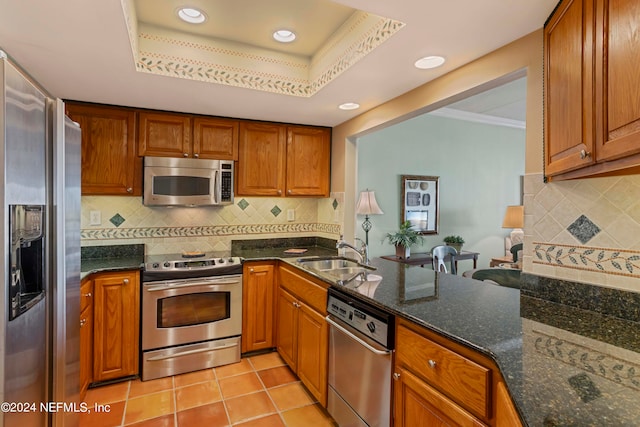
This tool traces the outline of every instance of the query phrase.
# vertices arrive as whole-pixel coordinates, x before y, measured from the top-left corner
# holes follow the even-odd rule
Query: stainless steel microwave
[[[233,203],[233,160],[215,160],[160,157],[144,157],[144,185],[143,204],[149,206],[205,206],[229,204]]]

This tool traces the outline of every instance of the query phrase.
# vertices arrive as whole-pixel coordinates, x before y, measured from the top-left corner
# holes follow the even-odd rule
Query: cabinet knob
[[[289,194],[293,193],[292,192],[290,189],[286,192]]]
[[[429,359],[428,362],[429,366],[433,369],[435,368],[437,364],[435,360]]]
[[[401,376],[401,374],[399,373],[394,373],[393,376],[394,380],[399,380]]]
[[[188,157],[189,156],[188,153],[184,153],[183,156],[184,157]]]
[[[197,153],[195,153],[194,156],[195,158],[199,158],[199,154]]]
[[[86,293],[81,296],[88,298],[92,297],[92,294],[90,293]]]
[[[249,272],[252,273],[254,273],[254,268],[249,268]]]
[[[277,193],[279,195],[283,194],[282,193],[282,190],[278,190]]]
[[[588,158],[586,157],[591,157],[591,152],[586,152],[584,149],[580,151],[580,158],[583,159]]]
[[[80,322],[80,327],[83,327],[86,323],[86,319],[81,319]]]
[[[129,279],[123,279],[123,284],[128,285],[129,283]]]
[[[127,193],[132,193],[133,191],[134,190],[130,187],[126,189]]]

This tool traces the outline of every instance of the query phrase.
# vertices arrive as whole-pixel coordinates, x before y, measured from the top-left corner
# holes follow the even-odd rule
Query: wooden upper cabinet
[[[286,187],[287,196],[314,196],[329,197],[329,192],[331,151],[330,130],[325,128],[294,127],[290,125],[287,129],[287,164]]]
[[[564,0],[544,28],[545,56],[545,171],[547,175],[553,175],[586,166],[593,163],[593,138],[592,59],[593,47],[589,36],[592,32],[594,19],[593,0]]]
[[[596,137],[598,142],[596,146],[596,156],[598,161],[613,160],[626,156],[640,153],[640,74],[638,70],[640,55],[638,32],[640,25],[640,3],[636,0],[599,0],[598,14],[602,14],[597,21],[596,34],[603,34],[604,38],[597,46],[595,59],[596,65]]]
[[[238,144],[239,120],[196,117],[193,121],[193,156],[201,158],[223,160],[238,160]]]
[[[237,182],[236,194],[243,196],[280,196],[284,194],[286,136],[285,127],[277,124],[245,122],[240,124],[239,151],[238,164],[236,176]]]
[[[191,119],[189,116],[178,114],[147,112],[139,112],[139,119],[138,155],[143,156],[184,157],[191,157]]]
[[[122,108],[82,104],[67,102],[66,107],[68,116],[80,125],[82,133],[81,191],[83,195],[129,195],[138,196],[142,194],[142,161],[136,156],[135,147],[136,123],[134,111]]]
[[[240,123],[239,161],[237,171],[237,195],[246,196],[305,196],[328,197],[330,189],[330,152],[331,146],[330,129],[301,126],[292,126],[262,123]]]
[[[640,61],[637,32],[640,22],[640,3],[634,0],[563,0],[548,21],[544,28],[545,63],[545,174],[553,179],[562,179],[630,173],[637,173],[640,169],[640,76],[636,66]]]

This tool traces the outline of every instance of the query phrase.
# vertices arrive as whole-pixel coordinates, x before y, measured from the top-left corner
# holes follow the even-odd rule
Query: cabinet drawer
[[[476,415],[488,418],[490,414],[489,409],[489,390],[491,379],[491,370],[424,337],[402,326],[397,327],[397,354],[398,362],[425,379],[436,388]]]
[[[86,308],[92,304],[93,298],[93,280],[86,280],[81,283],[80,294],[80,311],[83,312]]]
[[[279,270],[280,280],[280,285],[295,295],[321,314],[326,314],[327,294],[327,289],[286,268],[281,267]]]

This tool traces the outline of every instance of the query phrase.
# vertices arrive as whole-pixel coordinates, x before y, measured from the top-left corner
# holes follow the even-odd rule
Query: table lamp
[[[510,234],[512,245],[522,242],[524,237],[524,233],[522,229],[524,225],[524,207],[520,205],[514,205],[510,206],[507,206],[506,212],[503,221],[502,228],[511,228],[513,229]]]
[[[365,220],[362,225],[365,232],[365,241],[368,246],[368,233],[371,229],[372,225],[369,219],[369,215],[378,215],[383,214],[383,212],[378,205],[375,196],[374,191],[370,191],[367,189],[366,191],[362,191],[360,194],[356,209],[356,213],[360,215],[365,215]]]

